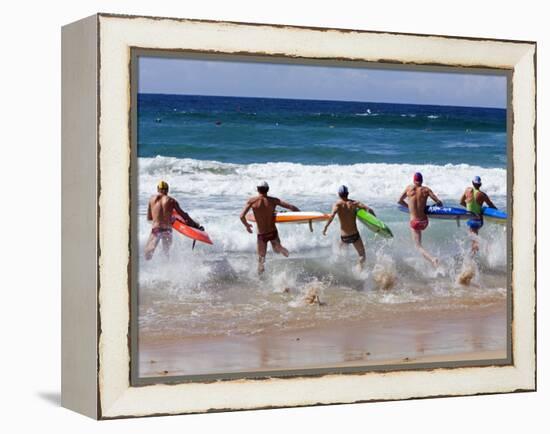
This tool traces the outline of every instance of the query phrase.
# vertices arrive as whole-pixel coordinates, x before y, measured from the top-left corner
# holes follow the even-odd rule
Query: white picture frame
[[[93,418],[102,419],[310,405],[529,391],[536,390],[536,352],[535,329],[536,301],[536,199],[536,43],[528,41],[513,41],[255,24],[98,14],[63,27],[62,37],[62,220],[62,405]],[[421,68],[497,69],[508,71],[510,79],[509,107],[514,115],[508,156],[513,166],[509,186],[511,213],[510,234],[510,358],[507,364],[461,367],[445,366],[428,369],[403,369],[261,378],[243,378],[134,385],[131,376],[131,185],[131,61],[133,48],[230,56],[251,56],[313,62],[351,62]]]

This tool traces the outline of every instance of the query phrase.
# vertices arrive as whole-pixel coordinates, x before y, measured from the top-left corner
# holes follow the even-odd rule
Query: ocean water
[[[466,225],[432,219],[423,239],[425,247],[440,258],[441,266],[434,270],[414,249],[408,227],[408,216],[395,208],[397,199],[416,171],[422,171],[425,181],[446,204],[454,207],[473,176],[481,175],[484,189],[499,208],[506,208],[506,110],[497,109],[349,102],[140,94],[138,100],[139,241],[141,250],[150,231],[146,218],[147,201],[162,178],[170,184],[170,193],[192,217],[205,226],[215,245],[198,244],[192,252],[190,241],[177,233],[169,260],[158,252],[150,263],[140,258],[139,278],[140,332],[155,337],[200,335],[253,334],[275,329],[313,327],[333,321],[347,321],[408,311],[466,309],[472,306],[502,304],[506,297],[506,232],[503,226],[487,223],[481,232],[481,254],[473,261],[468,259],[469,240]],[[359,225],[367,250],[367,265],[361,273],[355,266],[357,258],[354,248],[340,249],[338,224],[335,220],[326,237],[321,234],[323,223],[315,224],[313,233],[306,225],[279,225],[280,238],[292,255],[287,259],[268,252],[265,276],[256,276],[256,236],[248,234],[238,218],[244,204],[262,179],[271,184],[270,194],[285,199],[303,210],[329,212],[340,184],[348,185],[351,197],[369,204],[394,233],[393,240],[381,239]],[[304,302],[305,293],[316,290],[324,306],[311,306]],[[461,285],[456,281],[466,272],[474,275],[470,286]]]

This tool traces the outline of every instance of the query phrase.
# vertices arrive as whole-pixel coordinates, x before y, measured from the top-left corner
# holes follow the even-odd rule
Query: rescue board
[[[186,224],[179,214],[173,210],[172,217],[172,225],[173,229],[185,236],[197,241],[200,241],[209,244],[213,244],[209,236],[206,232],[192,227]]]
[[[496,209],[487,207],[483,206],[485,207],[482,207],[482,214],[484,218],[488,221],[495,223],[502,224],[506,224],[507,218],[507,213],[503,211]]]
[[[370,230],[381,236],[392,239],[393,235],[389,227],[375,216],[363,209],[359,209],[356,214],[356,215],[360,222],[364,224]]]
[[[309,223],[315,221],[325,221],[329,219],[330,215],[325,213],[317,212],[308,212],[302,211],[296,212],[290,211],[288,212],[279,212],[275,213],[275,223],[293,223],[297,224],[304,223]],[[247,220],[251,222],[256,222],[253,212],[247,215]]]
[[[427,207],[426,205],[425,212],[430,218],[445,219],[451,220],[468,219],[472,217],[472,214],[468,211],[462,208],[432,205]],[[403,206],[399,204],[398,209],[403,212],[409,213],[408,207]]]

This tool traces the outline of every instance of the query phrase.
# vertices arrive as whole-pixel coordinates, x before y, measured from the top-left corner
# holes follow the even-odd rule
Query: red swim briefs
[[[415,219],[411,220],[410,223],[410,227],[414,230],[418,231],[422,231],[426,229],[428,227],[429,221],[427,218],[425,220]]]

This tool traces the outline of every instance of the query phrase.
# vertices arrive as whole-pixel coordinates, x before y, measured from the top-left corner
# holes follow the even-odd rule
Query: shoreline
[[[139,374],[140,378],[269,371],[386,365],[403,365],[419,363],[498,360],[507,358],[506,303],[502,302],[492,306],[453,311],[402,312],[391,317],[371,319],[367,318],[352,322],[338,322],[315,328],[266,331],[255,335],[193,336],[175,338],[149,339],[141,334],[139,342]]]

